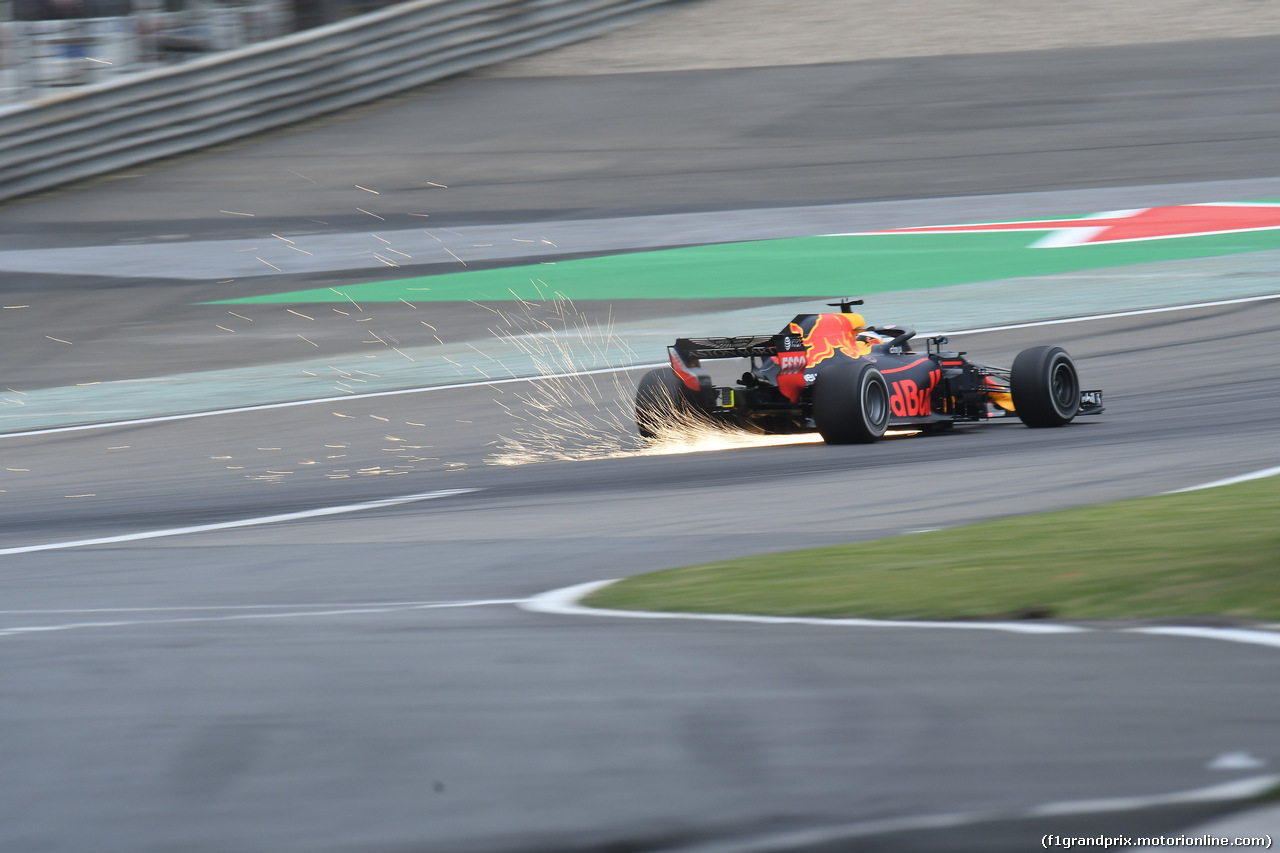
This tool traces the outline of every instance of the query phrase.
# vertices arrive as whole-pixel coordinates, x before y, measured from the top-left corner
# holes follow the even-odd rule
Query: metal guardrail
[[[465,71],[559,46],[625,25],[637,13],[675,0],[416,0],[355,18],[169,68],[142,73],[47,96],[0,115],[0,201],[161,158],[213,145],[346,108]]]

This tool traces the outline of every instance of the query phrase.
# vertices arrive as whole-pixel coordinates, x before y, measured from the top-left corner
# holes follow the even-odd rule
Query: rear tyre
[[[687,423],[695,419],[700,411],[695,395],[676,375],[671,368],[659,368],[646,372],[640,380],[635,397],[635,414],[638,432],[642,438],[654,439],[663,429]]]
[[[1011,372],[1011,392],[1014,409],[1024,424],[1034,428],[1057,427],[1071,422],[1080,409],[1080,384],[1075,366],[1069,354],[1060,347],[1043,346],[1024,350],[1015,359]]]
[[[884,435],[890,419],[890,405],[887,384],[881,372],[864,361],[853,361],[836,364],[821,373],[813,389],[813,419],[826,444],[871,443]]]

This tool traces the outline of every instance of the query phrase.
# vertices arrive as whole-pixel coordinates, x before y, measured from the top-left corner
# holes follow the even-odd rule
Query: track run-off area
[[[1166,834],[1233,811],[1276,781],[1280,658],[1273,626],[1223,622],[935,625],[619,617],[575,609],[569,590],[607,578],[740,555],[781,552],[1183,489],[1275,469],[1280,461],[1268,367],[1280,360],[1280,183],[1271,161],[1280,126],[1274,38],[1184,44],[1176,60],[1152,45],[721,71],[450,81],[359,113],[0,209],[0,508],[0,751],[5,757],[0,848],[65,850],[575,850],[1028,849],[1049,835]],[[776,332],[796,313],[857,294],[871,323],[905,322],[993,365],[1044,342],[1070,350],[1086,387],[1105,389],[1107,413],[1052,431],[999,423],[854,447],[738,441],[645,451],[628,423],[632,382],[678,335]]]

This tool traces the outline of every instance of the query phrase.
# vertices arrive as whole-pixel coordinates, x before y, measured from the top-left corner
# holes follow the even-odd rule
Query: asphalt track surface
[[[1039,804],[1195,790],[1262,771],[1208,769],[1222,753],[1246,751],[1274,770],[1280,658],[1273,648],[1103,631],[1066,635],[645,622],[529,613],[512,603],[560,586],[714,558],[860,539],[1163,491],[1275,465],[1277,405],[1264,377],[1280,355],[1279,305],[1268,302],[958,337],[962,349],[996,364],[1049,339],[1075,354],[1086,386],[1106,389],[1109,412],[1056,431],[1001,424],[851,448],[798,445],[707,453],[499,467],[484,464],[510,421],[487,388],[360,401],[263,412],[0,441],[6,472],[0,533],[0,750],[0,846],[17,850],[484,850],[656,849],[860,821],[958,813],[1013,816]],[[234,236],[213,211],[252,204],[277,223],[346,214],[338,187],[398,174],[396,160],[378,147],[426,128],[456,138],[457,174],[550,174],[443,193],[436,214],[457,223],[828,201],[1274,177],[1275,87],[1256,67],[1277,61],[1276,40],[1181,45],[1176,59],[1156,49],[1075,51],[661,78],[570,81],[457,80],[360,117],[0,211],[8,243],[60,247],[173,234]],[[5,298],[31,299],[26,329],[42,332],[63,311],[103,343],[94,369],[120,372],[187,344],[207,285],[119,281],[5,276]],[[1030,849],[1044,832],[1178,829],[1204,812],[1185,807],[1157,813],[983,824],[925,838],[864,839],[861,849]],[[110,545],[12,553],[12,549],[464,489],[419,502],[315,519]],[[831,105],[890,84],[864,122],[886,135],[873,171],[814,146],[781,144],[800,128],[835,145],[851,128]],[[17,376],[52,385],[80,381],[89,366],[61,350],[48,359],[7,328],[1,345]],[[266,183],[305,158],[351,170],[303,205]],[[636,89],[701,122],[659,124],[635,106]],[[546,151],[514,150],[482,123],[500,114]],[[436,463],[396,473],[385,448],[411,444]],[[480,307],[441,308],[446,324],[482,330]],[[591,182],[575,178],[588,148],[603,161]],[[624,150],[647,134],[665,140],[661,155]],[[619,307],[620,312],[681,315],[690,305]],[[1110,94],[1061,85],[1071,71]],[[272,357],[218,350],[229,365]],[[335,467],[387,473],[331,480]],[[419,196],[390,197],[408,215]],[[556,146],[578,149],[550,169]],[[717,156],[740,170],[705,168]],[[293,286],[264,278],[263,291]]]

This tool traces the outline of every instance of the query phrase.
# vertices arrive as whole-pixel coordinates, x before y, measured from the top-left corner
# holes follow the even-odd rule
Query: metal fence
[[[641,13],[677,0],[415,0],[351,19],[174,66],[119,77],[50,94],[0,112],[0,199],[12,198],[163,157],[201,148],[366,102],[454,74],[562,45],[625,25]]]
[[[178,64],[212,53],[238,48],[393,5],[398,0],[0,0],[0,107],[37,98],[53,89],[90,84],[153,68]]]

